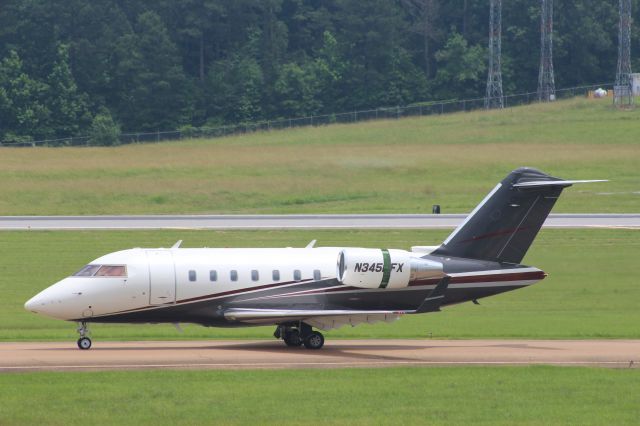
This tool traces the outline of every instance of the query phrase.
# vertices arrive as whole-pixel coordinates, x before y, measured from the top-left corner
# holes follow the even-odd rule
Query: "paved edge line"
[[[44,365],[22,366],[6,366],[0,367],[0,371],[7,370],[34,370],[91,369],[123,369],[168,368],[256,368],[271,369],[305,367],[340,367],[347,368],[351,367],[400,366],[422,365],[427,366],[487,366],[496,365],[500,366],[519,365],[549,365],[572,366],[617,366],[629,368],[640,368],[640,360],[617,361],[513,361],[503,360],[505,361],[373,361],[351,362],[324,362],[278,363],[197,363],[175,364],[107,364],[85,365]]]

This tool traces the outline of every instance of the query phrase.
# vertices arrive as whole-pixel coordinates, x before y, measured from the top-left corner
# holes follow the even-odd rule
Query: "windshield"
[[[79,277],[127,277],[127,271],[125,265],[86,265],[72,276]]]

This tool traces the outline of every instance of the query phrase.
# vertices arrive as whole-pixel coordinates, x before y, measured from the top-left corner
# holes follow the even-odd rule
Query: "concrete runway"
[[[393,228],[416,229],[453,229],[467,216],[463,214],[403,214],[387,215],[383,214],[341,215],[160,215],[138,216],[0,216],[0,230],[104,230],[127,229],[343,229],[386,229]],[[544,227],[559,228],[586,228],[595,227],[640,229],[640,214],[551,214],[544,223]]]
[[[329,340],[322,350],[309,350],[302,348],[288,348],[280,341],[220,341],[94,342],[94,347],[87,351],[78,350],[73,342],[39,343],[0,343],[0,372],[37,371],[55,370],[70,371],[145,369],[267,369],[294,368],[338,368],[351,367],[527,365],[592,366],[619,368],[637,368],[640,364],[640,340],[399,340]]]

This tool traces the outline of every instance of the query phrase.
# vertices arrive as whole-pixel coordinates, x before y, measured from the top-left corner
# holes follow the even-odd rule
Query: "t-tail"
[[[432,255],[477,259],[517,264],[521,262],[563,189],[575,183],[592,182],[602,182],[602,180],[565,180],[550,176],[536,169],[523,167],[513,171],[495,187],[442,244]]]

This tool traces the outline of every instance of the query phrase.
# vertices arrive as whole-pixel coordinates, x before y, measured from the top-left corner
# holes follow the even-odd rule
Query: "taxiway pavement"
[[[391,228],[408,229],[453,229],[464,220],[466,214],[338,214],[336,215],[170,215],[120,216],[0,216],[0,230],[69,230],[164,229],[343,229],[387,229]],[[544,227],[559,228],[588,228],[593,227],[616,228],[631,228],[640,229],[640,214],[551,214],[544,223]]]
[[[640,340],[394,340],[329,340],[322,350],[308,350],[304,348],[288,348],[280,341],[249,340],[106,342],[96,341],[92,349],[85,351],[78,350],[74,342],[43,343],[39,342],[0,343],[0,372],[71,370],[178,369],[251,369],[372,367],[418,366],[525,365],[597,366],[619,368],[637,368],[640,364]]]

